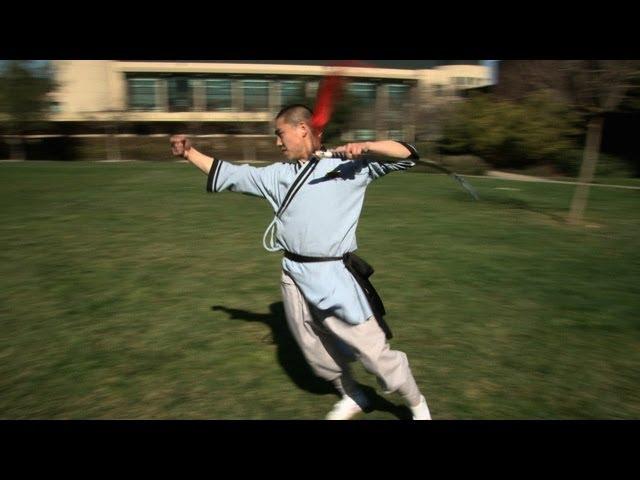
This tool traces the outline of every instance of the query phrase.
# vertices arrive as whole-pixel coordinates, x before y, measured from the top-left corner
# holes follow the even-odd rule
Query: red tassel
[[[345,77],[337,74],[332,74],[324,77],[319,86],[314,109],[314,114],[311,120],[311,127],[321,132],[330,120],[338,100],[343,90],[343,86],[345,82]],[[373,67],[374,65],[360,61],[348,60],[346,61],[333,62],[333,66],[339,69],[354,67]]]
[[[322,80],[319,86],[314,109],[314,114],[311,120],[311,127],[317,130],[323,130],[329,121],[332,115],[334,107],[342,91],[342,86],[345,78],[337,75],[329,75]]]

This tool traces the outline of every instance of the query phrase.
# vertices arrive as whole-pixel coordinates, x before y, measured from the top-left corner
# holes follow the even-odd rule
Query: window
[[[361,129],[353,131],[354,141],[361,141],[374,140],[376,137],[375,131],[371,129]]]
[[[243,80],[242,83],[244,99],[244,111],[267,111],[269,107],[269,81],[263,80]]]
[[[392,108],[403,108],[409,99],[409,86],[402,84],[390,84],[388,86],[389,106]]]
[[[310,81],[306,83],[306,91],[307,101],[310,105],[308,106],[310,106],[314,103],[317,96],[318,89],[319,87],[319,82],[317,81]]]
[[[305,85],[303,81],[281,81],[281,104],[283,107],[288,105],[306,102],[305,89]]]
[[[169,111],[174,112],[181,112],[193,110],[193,80],[186,77],[172,77],[168,79],[168,93]]]
[[[134,110],[139,110],[148,111],[157,110],[157,92],[158,80],[150,78],[128,78],[128,91],[129,109]]]
[[[232,111],[232,87],[231,80],[227,79],[206,79],[205,85],[206,111]]]
[[[349,84],[348,90],[351,96],[355,98],[357,102],[364,106],[372,105],[375,101],[376,97],[376,85],[372,83],[354,82]]]
[[[389,130],[388,133],[388,138],[392,140],[403,141],[404,139],[404,132],[401,130]]]

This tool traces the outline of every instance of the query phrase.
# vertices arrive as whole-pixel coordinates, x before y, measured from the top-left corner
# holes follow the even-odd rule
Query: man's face
[[[276,128],[275,133],[277,138],[276,143],[285,157],[290,160],[299,160],[307,157],[307,154],[305,146],[305,138],[308,133],[308,131],[303,124],[291,125],[281,118],[276,121]]]

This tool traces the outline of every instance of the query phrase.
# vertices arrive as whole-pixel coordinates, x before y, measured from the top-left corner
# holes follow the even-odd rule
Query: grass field
[[[121,164],[28,162],[0,164],[0,419],[320,419],[338,398],[308,370],[283,321],[279,287],[279,256],[262,250],[261,235],[272,217],[266,201],[229,192],[211,196],[204,192],[205,177],[190,165],[174,163],[135,163]],[[360,253],[377,269],[372,279],[384,299],[395,337],[391,344],[407,353],[416,379],[427,396],[435,419],[627,419],[640,418],[640,191],[592,187],[586,225],[576,228],[563,223],[573,190],[571,185],[516,182],[485,178],[471,178],[483,201],[475,203],[446,176],[399,172],[371,185],[358,231]],[[360,419],[407,418],[398,396],[375,395],[375,409]],[[357,378],[372,394],[377,383],[360,368],[356,368]]]

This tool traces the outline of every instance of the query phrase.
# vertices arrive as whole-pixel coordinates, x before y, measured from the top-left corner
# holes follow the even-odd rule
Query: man
[[[413,146],[395,141],[381,141],[347,144],[334,150],[345,155],[351,161],[344,161],[339,158],[316,158],[313,153],[322,149],[320,132],[311,127],[312,110],[303,105],[292,105],[281,110],[275,118],[277,145],[290,163],[273,164],[262,169],[245,165],[238,166],[203,154],[195,149],[183,134],[171,137],[172,153],[187,159],[207,175],[207,191],[214,192],[229,190],[265,197],[277,214],[264,237],[271,235],[269,250],[284,250],[281,283],[286,317],[290,330],[315,374],[333,384],[342,397],[328,414],[326,419],[350,419],[368,406],[368,400],[351,376],[349,364],[356,356],[368,371],[373,374],[387,393],[398,392],[412,411],[414,419],[425,420],[431,418],[425,398],[420,393],[403,352],[390,349],[379,307],[372,305],[370,293],[365,291],[344,259],[357,248],[355,234],[366,188],[373,180],[393,171],[407,169],[415,164],[406,158],[418,158]],[[360,157],[367,152],[405,160],[393,163],[382,164]]]

